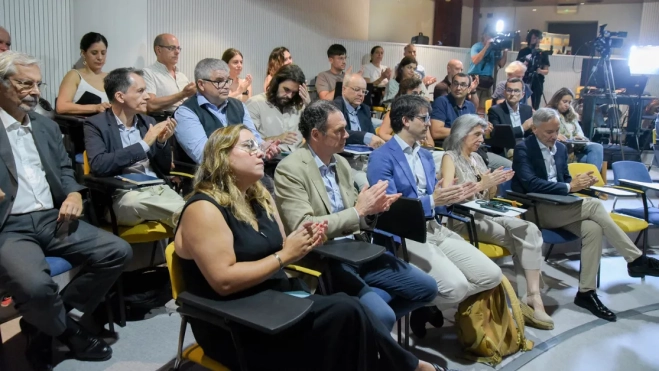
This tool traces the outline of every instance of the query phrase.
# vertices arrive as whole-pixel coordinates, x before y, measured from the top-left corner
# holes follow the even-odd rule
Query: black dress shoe
[[[641,278],[646,276],[659,276],[659,260],[649,257],[645,256],[641,256],[632,262],[628,264],[628,274],[632,277]]]
[[[23,319],[18,322],[22,333],[26,338],[26,348],[25,355],[27,360],[33,371],[53,371],[52,350],[52,337],[49,336],[41,332],[35,327]]]
[[[410,318],[410,327],[414,335],[419,338],[424,338],[427,332],[426,329],[426,323],[430,322],[429,323],[435,327],[438,328],[443,326],[444,320],[442,312],[436,307],[423,307],[415,310],[411,313]]]
[[[69,355],[76,359],[86,361],[104,361],[110,359],[112,355],[112,349],[104,340],[91,334],[70,318],[67,318],[67,330],[61,335],[57,337],[60,341],[68,347],[70,351]]]
[[[573,302],[578,306],[588,310],[596,316],[600,318],[604,319],[608,321],[615,322],[617,318],[615,314],[606,307],[599,299],[595,291],[591,290],[586,292],[578,292]]]

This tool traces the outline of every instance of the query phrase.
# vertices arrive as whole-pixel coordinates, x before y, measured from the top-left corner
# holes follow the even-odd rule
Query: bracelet
[[[277,253],[274,253],[273,256],[278,260],[280,267],[279,269],[281,270],[285,267],[284,266],[283,262]]]

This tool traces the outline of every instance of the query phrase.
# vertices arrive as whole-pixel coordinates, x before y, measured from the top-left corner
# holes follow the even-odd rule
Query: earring
[[[86,66],[87,64],[86,60],[85,60],[83,56],[83,65]]]

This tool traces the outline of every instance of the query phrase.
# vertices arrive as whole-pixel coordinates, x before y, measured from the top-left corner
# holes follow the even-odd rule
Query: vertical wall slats
[[[72,0],[45,1],[41,0],[0,0],[0,25],[8,29],[12,36],[12,50],[28,53],[41,60],[42,79],[47,85],[42,92],[42,96],[54,104],[61,80],[71,67],[70,58],[73,41],[73,26],[71,10]]]

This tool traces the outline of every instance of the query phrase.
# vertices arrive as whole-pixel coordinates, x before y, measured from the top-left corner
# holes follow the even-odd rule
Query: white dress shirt
[[[18,188],[14,203],[10,212],[11,215],[23,214],[43,210],[54,209],[53,199],[43,166],[32,134],[33,129],[29,117],[25,115],[25,122],[22,124],[0,108],[0,116],[7,134],[12,150],[18,177]]]
[[[521,127],[522,125],[521,118],[519,110],[519,104],[518,102],[517,109],[518,110],[513,110],[513,108],[509,105],[507,101],[506,100],[506,104],[510,113],[510,117],[512,124],[513,128],[516,127]]]
[[[551,148],[546,146],[536,138],[537,141],[542,153],[548,178],[548,181],[556,183],[557,181],[557,169],[555,161],[555,156],[557,152],[556,145]],[[570,183],[562,183],[567,186],[568,192],[570,191]]]
[[[427,181],[422,162],[419,153],[421,147],[419,143],[415,143],[414,148],[410,147],[405,141],[396,134],[394,138],[401,148],[404,154],[408,164],[415,178],[417,189],[417,194],[424,197],[427,193]],[[430,197],[430,204],[433,209],[435,205],[433,197]]]

